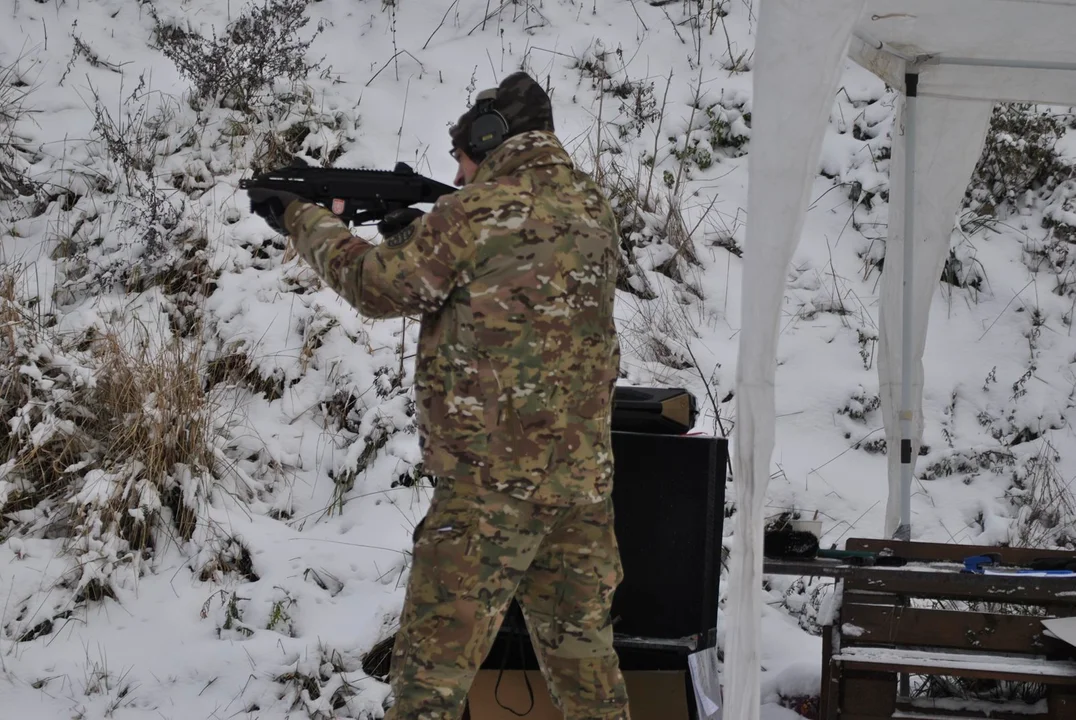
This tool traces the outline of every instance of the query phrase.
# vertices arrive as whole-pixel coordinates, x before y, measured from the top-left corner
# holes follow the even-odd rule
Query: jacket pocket
[[[564,411],[560,406],[560,388],[546,383],[537,374],[529,375],[521,372],[516,383],[499,389],[489,397],[496,400],[496,420],[490,429],[489,442],[491,462],[495,480],[506,482],[524,481],[535,484],[541,481],[553,461],[556,449],[556,437],[560,434]]]
[[[463,507],[464,503],[449,500],[443,507],[434,506],[420,524],[421,530],[416,532],[413,555],[415,564],[413,571],[420,573],[416,579],[416,592],[425,604],[446,604],[446,612],[452,600],[471,596],[479,586],[482,576],[480,552],[480,518],[477,509]]]

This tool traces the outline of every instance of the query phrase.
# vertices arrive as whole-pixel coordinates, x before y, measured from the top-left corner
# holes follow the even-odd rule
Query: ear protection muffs
[[[473,156],[482,156],[497,147],[503,142],[509,131],[509,126],[503,115],[492,106],[497,95],[497,89],[486,89],[477,95],[475,103],[477,114],[471,126],[469,149],[469,154]]]

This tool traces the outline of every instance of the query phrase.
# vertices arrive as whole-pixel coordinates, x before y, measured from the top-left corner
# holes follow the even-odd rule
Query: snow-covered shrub
[[[217,531],[206,522],[207,510],[219,489],[241,503],[254,500],[265,488],[232,459],[228,439],[233,428],[227,412],[220,407],[213,389],[203,387],[204,349],[200,340],[143,331],[137,322],[118,326],[100,324],[74,336],[58,333],[53,316],[42,313],[18,293],[13,268],[0,275],[0,418],[0,537],[62,538],[73,563],[61,582],[72,604],[114,595],[112,586],[137,576],[144,560],[165,541],[210,543]],[[20,636],[28,627],[11,630]]]
[[[16,130],[17,123],[29,112],[26,102],[30,87],[21,76],[18,61],[0,69],[0,201],[20,196],[34,195],[39,187],[27,174],[28,163],[25,149],[20,146],[20,140]]]
[[[647,178],[640,168],[630,169],[615,155],[607,159],[594,152],[590,160],[595,178],[605,191],[618,224],[620,239],[620,250],[617,283],[617,289],[645,300],[655,299],[657,295],[639,264],[635,249],[644,244],[652,236],[661,216],[662,198],[643,189]]]
[[[781,608],[797,620],[800,628],[809,633],[816,636],[820,635],[826,620],[822,611],[823,606],[832,594],[834,589],[832,582],[825,578],[799,578],[792,582],[781,598]]]
[[[0,507],[5,511],[3,527],[23,533],[56,532],[73,537],[75,552],[87,552],[115,540],[114,553],[136,552],[155,545],[154,527],[166,507],[180,538],[191,538],[196,522],[200,483],[209,483],[210,469],[215,466],[211,403],[201,384],[199,351],[176,340],[156,352],[146,348],[130,351],[117,336],[88,334],[76,347],[69,347],[48,328],[32,326],[23,310],[19,321],[5,334],[0,361],[6,368],[0,403],[7,422]],[[7,316],[13,313],[11,295],[3,299]]]
[[[580,78],[589,80],[592,89],[606,91],[615,84],[613,80],[614,73],[618,72],[617,68],[610,69],[609,64],[615,60],[623,69],[624,61],[624,53],[622,48],[618,46],[616,50],[611,51],[606,48],[602,40],[598,37],[593,44],[584,49],[574,61],[571,67],[579,71]]]
[[[1068,245],[1076,238],[1076,189],[1076,167],[1057,150],[1057,142],[1067,132],[1063,120],[1054,113],[1031,104],[998,104],[994,110],[981,154],[965,192],[960,223],[968,238],[952,247],[943,267],[941,281],[954,287],[969,289],[974,297],[989,281],[983,264],[976,258],[975,231],[1016,214],[1042,213],[1042,226],[1050,230],[1046,238],[1028,236],[1025,241],[1025,263],[1034,271],[1046,270],[1058,276],[1058,293],[1065,292],[1076,283],[1076,274]],[[869,104],[852,124],[853,137],[867,143],[869,151],[855,158],[850,169],[832,168],[822,174],[852,185],[849,197],[867,212],[853,214],[853,226],[860,231],[868,222],[882,229],[886,223],[874,221],[873,198],[889,199],[887,164],[890,158],[893,111],[890,92],[882,99]],[[880,236],[869,238],[860,253],[865,263],[865,274],[883,268],[885,251],[884,229]]]
[[[985,267],[976,257],[975,246],[967,240],[951,245],[943,266],[941,281],[951,286],[968,289],[976,293],[980,291],[986,278]]]
[[[73,182],[59,205],[51,208],[57,219],[51,254],[60,272],[53,299],[61,307],[110,290],[140,292],[159,286],[177,297],[178,305],[168,309],[177,331],[189,332],[195,323],[188,301],[199,294],[211,278],[206,259],[206,238],[204,228],[192,210],[187,193],[171,184],[169,176],[161,171],[160,162],[174,151],[172,138],[180,129],[175,105],[167,101],[157,103],[141,81],[115,116],[92,88],[94,124],[89,143],[100,162],[91,181]]]
[[[861,384],[850,396],[843,407],[838,410],[838,414],[845,415],[854,420],[861,422],[865,422],[868,415],[881,407],[881,402],[880,397],[876,394],[868,394],[865,388]]]
[[[343,428],[355,436],[349,447],[342,468],[329,472],[337,486],[337,502],[342,501],[343,495],[353,488],[356,478],[362,474],[394,435],[400,432],[416,433],[414,397],[410,387],[404,387],[402,373],[389,367],[381,367],[375,373],[374,389],[378,402],[370,406],[359,408],[354,407],[345,415]]]
[[[1070,167],[1068,173],[1069,177],[1058,184],[1046,199],[1043,221],[1044,227],[1051,228],[1055,237],[1069,244],[1076,243],[1076,167]]]
[[[294,83],[305,81],[320,65],[307,61],[307,51],[322,28],[318,28],[308,37],[302,37],[301,33],[310,20],[304,13],[311,0],[266,0],[263,5],[250,5],[218,35],[208,38],[184,28],[177,22],[162,19],[153,8],[157,46],[193,84],[192,101],[197,107],[218,106],[249,110],[264,95],[274,81],[285,80]]]
[[[724,97],[718,102],[709,105],[705,108],[707,141],[714,153],[722,153],[730,157],[739,157],[746,153],[745,147],[750,137],[751,112],[745,109],[747,98],[738,94],[734,94],[729,97]]]
[[[1076,498],[1066,478],[1062,476],[1057,465],[1060,460],[1059,452],[1048,442],[1044,442],[1039,452],[1025,460],[1012,474],[1013,484],[1005,494],[1016,510],[1016,517],[1013,524],[1011,541],[1013,545],[1023,547],[1073,549],[1076,545]]]
[[[694,102],[683,149],[679,147],[675,134],[668,135],[673,149],[663,151],[663,130],[672,77],[668,78],[661,102],[656,98],[654,83],[629,77],[623,48],[609,51],[598,39],[575,60],[574,66],[599,94],[598,116],[587,156],[582,161],[608,195],[619,227],[621,252],[617,288],[648,302],[659,297],[654,281],[647,277],[648,271],[665,275],[698,299],[702,294],[697,284],[686,276],[700,265],[693,237],[693,229],[685,218],[682,181],[688,179],[691,165],[705,170],[715,160],[701,144],[705,139],[716,153],[729,136],[739,134],[739,128],[730,131],[730,123],[743,124],[740,111],[723,109],[721,104],[743,108],[745,99],[703,103],[699,84],[694,87]],[[629,151],[634,144],[642,151],[636,154]],[[664,158],[674,170],[661,167]],[[643,136],[650,130],[653,139]],[[662,348],[652,348],[661,356]]]
[[[317,109],[313,93],[306,86],[296,91],[275,95],[273,103],[241,120],[234,121],[231,126],[232,139],[248,143],[239,156],[248,158],[252,172],[261,172],[290,164],[296,156],[303,156],[305,162],[328,167],[343,153],[343,140],[355,140],[355,123],[340,113],[329,114]]]
[[[997,475],[1013,467],[1015,459],[1011,451],[999,445],[958,449],[946,452],[938,459],[928,463],[917,475],[923,480],[932,480],[955,475],[967,476],[964,481],[969,484],[975,476],[987,472]]]
[[[639,138],[647,127],[659,117],[661,111],[654,93],[655,83],[626,79],[614,85],[607,91],[620,100],[620,111],[614,123],[620,140],[626,140],[632,137]]]
[[[343,140],[354,139],[355,121],[342,112],[325,113],[309,84],[317,77],[326,78],[331,70],[322,66],[322,59],[310,59],[307,53],[324,26],[306,31],[310,19],[305,12],[311,0],[266,0],[262,5],[248,5],[240,16],[210,38],[189,28],[184,16],[154,14],[156,44],[190,82],[189,103],[199,113],[197,121],[188,123],[189,148],[176,154],[184,160],[171,166],[184,170],[172,182],[185,190],[211,187],[213,175],[248,167],[255,173],[289,165],[298,154],[308,161],[330,166],[343,152]],[[200,177],[193,177],[188,167],[202,168]]]
[[[274,680],[284,686],[281,699],[292,711],[301,712],[312,720],[326,720],[339,717],[370,718],[382,716],[388,695],[388,686],[362,682],[369,678],[363,670],[361,657],[353,650],[338,650],[319,642],[317,650],[278,674]]]
[[[598,177],[609,198],[619,228],[621,253],[618,271],[617,288],[648,302],[660,297],[653,280],[647,277],[648,272],[661,274],[673,281],[687,293],[697,298],[703,296],[696,279],[689,276],[700,265],[692,231],[685,219],[681,199],[666,190],[654,190],[652,169],[647,165],[630,170],[615,157],[603,160],[603,169]]]
[[[693,169],[704,171],[724,159],[740,157],[747,153],[746,146],[750,137],[751,112],[746,109],[747,97],[738,93],[723,94],[717,102],[703,102],[701,93],[697,92],[685,131],[679,136],[670,134],[668,140],[672,147],[670,154],[677,162],[676,172],[664,170],[662,180],[666,187],[676,190]]]
[[[1056,149],[1056,144],[1065,131],[1063,122],[1054,114],[1028,104],[997,104],[994,109],[982,154],[976,166],[965,196],[965,205],[977,214],[991,216],[1013,212],[1027,191],[1037,192],[1044,188],[1050,188],[1066,176],[1071,176],[1072,170],[1063,163]]]
[[[91,424],[95,414],[82,402],[91,394],[95,382],[90,358],[78,350],[62,348],[51,326],[56,318],[39,313],[39,309],[19,295],[16,279],[23,268],[8,265],[0,269],[0,416],[5,421],[0,424],[0,536],[5,538],[17,533],[62,533],[70,518],[70,508],[66,503],[92,443],[80,426]]]

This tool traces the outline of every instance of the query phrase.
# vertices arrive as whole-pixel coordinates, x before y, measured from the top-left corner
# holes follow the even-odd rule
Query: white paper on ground
[[[701,687],[700,677],[702,673],[712,672],[715,676],[716,681],[715,686],[720,688],[720,675],[716,667],[704,670],[699,668],[699,653],[692,653],[688,658],[688,663],[695,695],[696,705],[699,710],[701,720],[721,720],[722,716],[721,703],[722,697],[712,698]]]
[[[1042,624],[1055,636],[1065,642],[1076,647],[1076,617],[1068,617],[1066,618],[1052,618],[1042,620]]]

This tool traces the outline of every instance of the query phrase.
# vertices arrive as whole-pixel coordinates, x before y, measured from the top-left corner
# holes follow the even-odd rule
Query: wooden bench
[[[910,561],[906,567],[852,567],[839,574],[836,616],[823,629],[821,718],[828,720],[926,720],[960,718],[1076,720],[1076,649],[1049,635],[1041,622],[1043,618],[1076,616],[1076,578],[987,575],[962,572],[964,558],[990,553],[999,553],[1002,563],[1024,565],[1038,558],[1072,559],[1074,554],[1038,550],[853,539],[847,542],[845,550],[891,553]],[[1045,686],[1045,699],[1033,704],[1017,700],[910,697],[911,676],[958,679],[985,689],[997,680]]]

